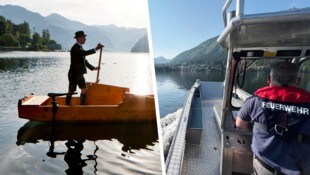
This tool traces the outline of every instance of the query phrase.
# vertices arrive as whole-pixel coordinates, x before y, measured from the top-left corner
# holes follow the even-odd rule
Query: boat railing
[[[262,13],[250,14],[244,14],[244,8],[245,0],[236,0],[236,6],[232,12],[227,13],[227,9],[232,5],[232,0],[227,0],[223,7],[222,12],[225,28],[224,30],[218,38],[217,41],[221,46],[228,49],[231,48],[235,51],[235,49],[256,48],[285,47],[300,47],[309,46],[310,41],[308,35],[310,15],[310,8],[294,8],[282,11]]]
[[[223,7],[222,12],[223,19],[224,23],[224,27],[226,27],[228,22],[229,18],[227,20],[227,10],[231,4],[232,0],[227,0]],[[243,15],[244,11],[244,0],[236,0],[236,16],[240,16]]]
[[[166,160],[165,164],[166,174],[180,174],[180,173],[182,166],[183,155],[184,155],[186,140],[185,142],[186,131],[188,123],[188,118],[190,114],[190,110],[193,97],[195,94],[196,88],[197,90],[200,86],[200,82],[198,79],[196,82],[190,90],[188,94],[186,99],[190,99],[191,100],[186,100],[183,106],[183,110],[181,115],[180,118],[178,126],[176,130],[171,144],[169,150]]]

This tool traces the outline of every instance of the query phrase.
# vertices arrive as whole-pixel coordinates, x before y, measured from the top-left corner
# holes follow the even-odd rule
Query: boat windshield
[[[231,102],[232,106],[237,108],[241,107],[244,101],[256,91],[260,87],[268,86],[267,79],[270,72],[270,65],[280,61],[284,61],[283,58],[274,58],[272,59],[268,58],[256,59],[252,59],[242,58],[237,64],[234,77],[234,86],[232,94]],[[310,91],[310,58],[306,59],[299,59],[296,63],[299,67],[300,81],[298,87],[305,89]],[[294,59],[286,59],[285,60],[289,61],[294,62]]]

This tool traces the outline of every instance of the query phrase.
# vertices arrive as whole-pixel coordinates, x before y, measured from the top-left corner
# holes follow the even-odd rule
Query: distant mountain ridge
[[[217,36],[212,38],[211,38],[191,49],[183,52],[179,54],[171,60],[170,64],[184,64],[182,63],[191,64],[206,64],[213,65],[217,64],[224,65],[226,64],[227,55],[227,51],[220,46],[215,40],[219,37]]]
[[[171,60],[168,59],[164,57],[156,57],[158,58],[154,58],[154,63],[157,64],[166,64],[170,62]]]
[[[131,52],[144,53],[149,53],[149,49],[148,38],[146,34],[145,36],[144,36],[141,38],[140,39],[135,45],[132,49]]]
[[[32,32],[37,32],[41,34],[43,29],[48,29],[51,35],[58,43],[62,44],[63,49],[69,50],[75,42],[74,33],[79,30],[83,30],[87,35],[87,41],[84,47],[85,49],[89,49],[95,47],[98,42],[100,42],[105,45],[105,50],[109,51],[113,51],[130,52],[134,46],[147,32],[146,28],[134,28],[118,27],[114,25],[99,25],[89,26],[77,21],[71,20],[64,17],[58,14],[54,13],[44,17],[38,13],[30,11],[25,8],[19,6],[13,5],[7,5],[1,6],[0,4],[0,15],[10,20],[14,23],[17,24],[23,23],[24,21],[28,22]]]

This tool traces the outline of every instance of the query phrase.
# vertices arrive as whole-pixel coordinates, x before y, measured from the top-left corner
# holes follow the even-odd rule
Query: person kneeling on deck
[[[95,67],[88,63],[88,62],[85,57],[85,56],[96,53],[96,50],[98,50],[104,47],[102,44],[98,43],[97,47],[96,48],[85,51],[82,46],[85,42],[86,40],[86,36],[83,31],[77,31],[75,34],[76,41],[77,41],[73,46],[70,51],[71,61],[70,68],[68,73],[69,83],[69,93],[73,93],[77,90],[76,89],[77,84],[81,90],[80,101],[80,105],[85,105],[86,99],[86,91],[87,89],[84,77],[83,75],[87,72],[86,67],[93,71],[94,70],[98,70],[101,68],[99,67]],[[66,105],[70,105],[72,95],[67,95],[66,100]]]
[[[287,62],[279,62],[276,64],[272,65],[271,71],[268,77],[269,86],[258,89],[252,97],[248,98],[239,111],[236,121],[237,128],[246,129],[250,129],[249,122],[254,122],[252,131],[253,135],[251,147],[254,155],[253,164],[255,174],[261,175],[282,174],[296,175],[305,174],[310,174],[310,117],[309,113],[310,107],[310,93],[300,88],[296,87],[299,83],[298,68],[295,64]]]

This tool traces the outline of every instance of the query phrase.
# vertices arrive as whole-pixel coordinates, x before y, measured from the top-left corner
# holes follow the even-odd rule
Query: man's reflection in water
[[[85,141],[85,140],[76,141],[72,140],[68,140],[65,144],[68,149],[67,152],[62,152],[60,153],[54,152],[54,142],[51,142],[51,144],[49,152],[47,154],[49,157],[56,158],[57,155],[61,155],[65,154],[64,159],[68,165],[70,167],[65,171],[67,175],[81,175],[83,174],[83,170],[81,169],[87,165],[86,162],[88,160],[96,160],[97,156],[95,155],[87,155],[88,159],[82,159],[81,156],[82,156],[81,151],[82,151],[84,147],[83,144]]]
[[[83,149],[84,148],[83,143],[86,140],[79,141],[69,140],[64,144],[66,145],[68,149],[64,157],[64,159],[67,163],[69,167],[66,171],[67,174],[70,175],[78,175],[83,174],[82,168],[87,165],[85,161],[87,160],[81,160],[81,152]]]

